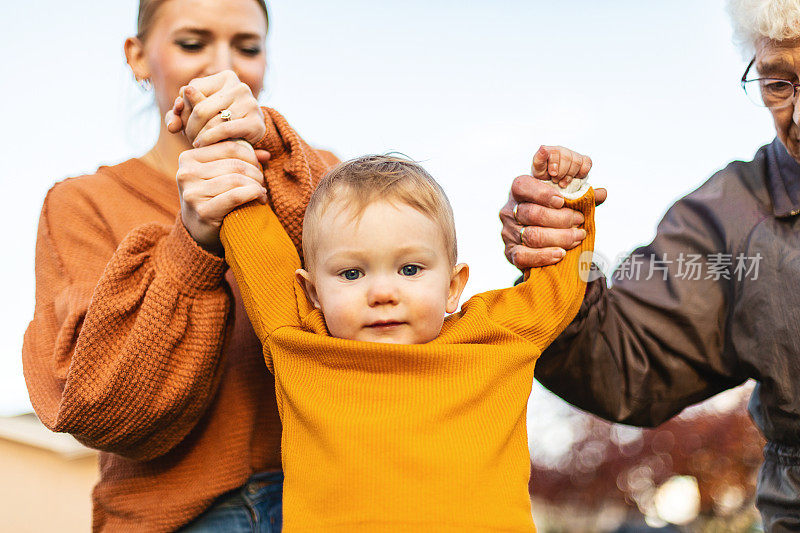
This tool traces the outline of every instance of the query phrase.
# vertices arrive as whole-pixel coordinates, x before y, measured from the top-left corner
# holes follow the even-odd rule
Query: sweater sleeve
[[[64,184],[53,187],[45,200],[39,223],[36,250],[36,303],[34,317],[25,334],[23,349],[23,368],[32,404],[42,422],[53,431],[70,433],[86,445],[137,460],[149,460],[168,452],[190,432],[203,414],[214,393],[218,380],[219,361],[230,300],[222,284],[225,263],[197,246],[178,220],[173,227],[153,224],[143,225],[130,232],[117,247],[109,228],[85,198]]]
[[[223,221],[220,236],[225,248],[225,257],[235,276],[249,317],[256,333],[262,343],[267,367],[273,370],[267,342],[270,334],[279,327],[298,323],[299,316],[304,316],[309,309],[305,295],[296,293],[295,272],[300,266],[302,224],[306,207],[313,191],[327,169],[339,160],[330,152],[312,149],[288,123],[284,117],[271,108],[263,108],[267,127],[265,135],[254,147],[269,150],[271,156],[264,172],[270,206],[265,206],[252,202],[233,211]]]
[[[299,305],[304,306],[303,314],[308,311],[308,304],[304,294],[296,294],[295,271],[301,267],[299,256],[291,239],[270,207],[252,202],[228,215],[224,220],[221,232],[221,239],[225,249],[226,259],[234,274],[241,293],[243,302],[255,331],[264,348],[265,363],[272,373],[273,367],[268,345],[269,335],[279,327],[299,324]]]
[[[532,343],[540,351],[547,347],[564,329],[576,315],[583,299],[594,243],[595,232],[594,219],[594,191],[590,189],[575,201],[567,199],[565,206],[584,213],[585,221],[582,227],[587,231],[587,236],[580,245],[568,251],[564,259],[554,265],[531,269],[526,273],[524,282],[512,287],[479,294],[474,299],[483,303],[490,322],[497,324]],[[470,301],[462,312],[465,318],[469,313]]]

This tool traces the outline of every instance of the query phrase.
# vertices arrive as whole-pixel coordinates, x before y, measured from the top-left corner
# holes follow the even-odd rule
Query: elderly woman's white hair
[[[728,10],[732,20],[735,41],[740,47],[745,56],[752,56],[755,50],[756,43],[763,38],[774,40],[783,40],[800,38],[800,0],[728,0]]]

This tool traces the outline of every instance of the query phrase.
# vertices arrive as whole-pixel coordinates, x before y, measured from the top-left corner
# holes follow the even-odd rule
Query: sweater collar
[[[788,152],[777,137],[767,148],[766,162],[767,166],[767,187],[772,201],[773,211],[776,217],[788,217],[800,214],[800,165]]]

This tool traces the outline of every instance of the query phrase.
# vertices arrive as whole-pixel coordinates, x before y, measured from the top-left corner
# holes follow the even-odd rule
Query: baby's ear
[[[460,263],[453,267],[448,293],[446,309],[446,313],[453,313],[458,310],[461,295],[465,287],[469,277],[469,269],[468,265],[464,263]]]
[[[315,285],[309,273],[304,269],[297,269],[295,273],[297,279],[303,288],[308,300],[313,304],[316,309],[321,309]]]

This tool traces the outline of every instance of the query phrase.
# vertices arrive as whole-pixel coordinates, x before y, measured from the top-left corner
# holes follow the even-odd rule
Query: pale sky
[[[674,199],[695,188],[732,159],[750,159],[758,147],[775,137],[768,111],[751,105],[737,83],[747,63],[733,46],[722,0],[508,1],[483,2],[459,1],[274,0],[270,4],[269,68],[263,104],[277,108],[311,144],[330,149],[342,158],[396,150],[422,161],[448,192],[456,213],[460,258],[472,268],[466,295],[511,284],[517,273],[504,259],[497,215],[513,178],[528,171],[532,154],[540,144],[561,144],[593,156],[592,184],[609,188],[609,200],[597,211],[597,250],[610,259],[651,239],[658,221]],[[46,0],[38,2],[6,2],[0,10],[0,46],[3,67],[0,100],[5,102],[0,139],[0,176],[6,195],[0,221],[7,230],[7,259],[0,268],[6,283],[0,311],[0,416],[30,410],[22,377],[20,357],[22,335],[33,314],[35,231],[45,191],[56,181],[144,153],[155,139],[157,115],[125,65],[121,43],[135,31],[136,1],[66,3]]]

